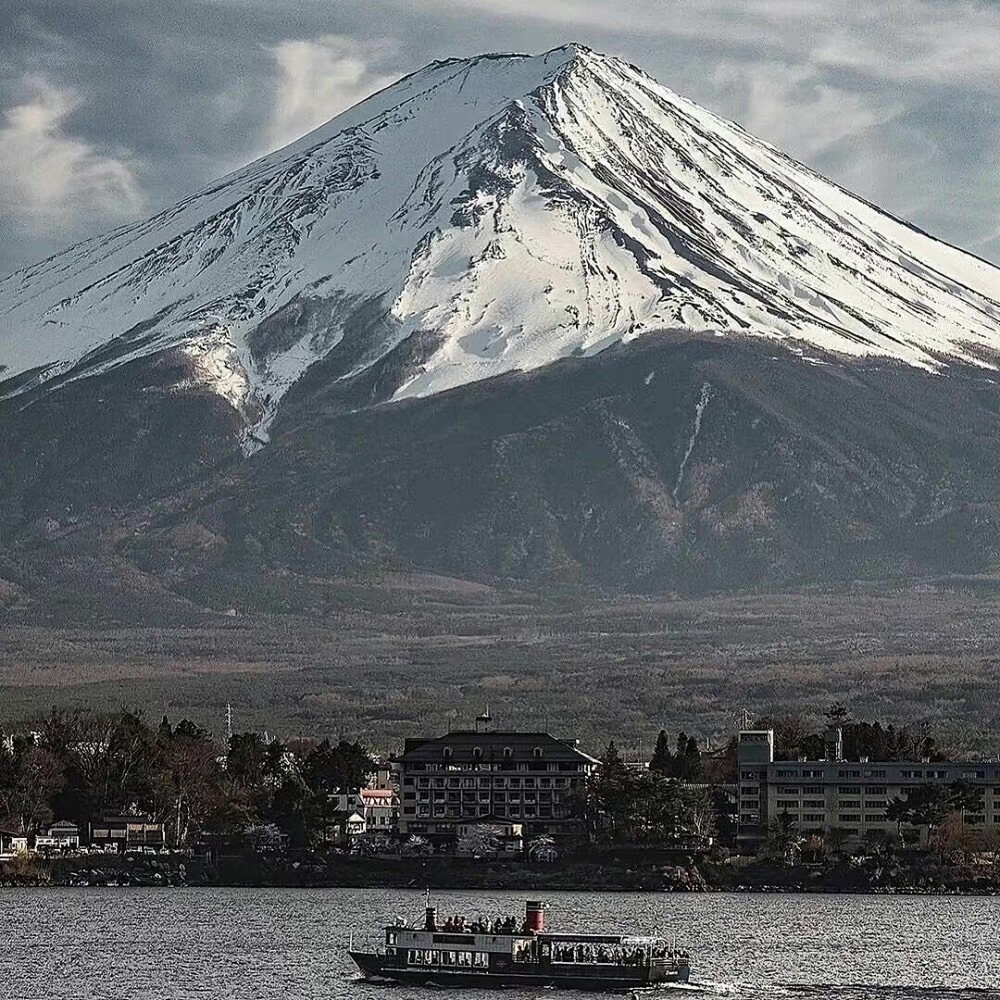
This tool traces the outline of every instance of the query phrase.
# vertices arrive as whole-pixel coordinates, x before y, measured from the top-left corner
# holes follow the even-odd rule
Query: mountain
[[[63,552],[67,566],[98,564],[111,587],[167,593],[203,604],[276,573],[340,575],[389,568],[426,568],[471,578],[551,579],[668,591],[880,576],[989,571],[995,565],[996,415],[995,361],[1000,340],[1000,270],[876,209],[739,128],[674,94],[625,62],[573,44],[538,56],[494,55],[432,63],[306,135],[147,220],[80,244],[0,282],[0,458],[8,472],[0,489],[0,576],[23,595],[42,553]]]

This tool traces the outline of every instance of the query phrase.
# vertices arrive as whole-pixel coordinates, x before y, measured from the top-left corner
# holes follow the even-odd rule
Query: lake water
[[[377,928],[399,916],[416,917],[422,913],[423,893],[392,890],[203,889],[0,889],[0,999],[5,1000],[167,1000],[208,997],[224,1000],[441,1000],[442,990],[370,985],[358,980],[345,950],[352,927],[358,943],[376,944]],[[1000,997],[1000,898],[781,895],[548,893],[551,929],[654,931],[672,936],[692,953],[692,985],[666,988],[662,995],[749,998],[804,997],[835,1000]],[[522,911],[529,893],[434,892],[432,899],[442,913],[497,915]],[[546,998],[583,996],[537,989],[517,996]],[[448,995],[473,1000],[498,995],[454,989]]]

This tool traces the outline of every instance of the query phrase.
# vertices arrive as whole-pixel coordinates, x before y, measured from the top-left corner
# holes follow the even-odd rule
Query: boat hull
[[[351,957],[366,978],[418,986],[510,989],[546,987],[595,992],[621,992],[663,983],[688,982],[689,966],[681,965],[674,968],[657,969],[652,977],[646,969],[637,969],[631,974],[582,975],[571,971],[469,971],[446,969],[424,969],[389,965],[380,954],[350,951]]]

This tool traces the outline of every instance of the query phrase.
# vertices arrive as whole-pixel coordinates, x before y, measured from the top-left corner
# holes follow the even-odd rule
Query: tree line
[[[702,776],[701,754],[695,741],[682,734],[678,737],[676,754],[671,750],[665,732],[661,731],[656,750],[648,767],[629,767],[623,760],[614,741],[609,744],[589,780],[579,807],[588,838],[592,843],[652,845],[704,844],[730,822],[725,793],[721,787],[697,783]]]
[[[183,848],[204,835],[251,846],[258,831],[275,830],[291,848],[319,846],[339,819],[337,796],[362,788],[377,766],[370,750],[356,741],[300,741],[288,744],[250,732],[235,734],[223,743],[190,721],[149,723],[139,711],[101,712],[55,709],[25,732],[21,728],[0,739],[0,828],[26,833],[54,820],[72,820],[85,832],[90,821],[106,811],[140,810],[164,824],[169,842]],[[736,781],[736,738],[718,753],[703,753],[696,739],[681,731],[674,741],[661,729],[648,766],[628,766],[612,740],[597,767],[571,804],[585,839],[590,844],[664,845],[705,841],[716,834],[725,842],[734,835],[733,797],[725,789]],[[873,722],[856,722],[837,704],[826,712],[826,722],[842,728],[845,758],[943,760],[931,732]],[[890,806],[893,818],[917,825],[939,825],[957,803],[971,803],[972,793],[963,787],[943,790],[929,786]],[[757,726],[776,729],[776,757],[823,757],[826,732],[810,728],[801,718],[759,720]]]
[[[0,738],[0,827],[23,834],[53,820],[72,820],[85,832],[90,821],[105,812],[140,811],[163,823],[170,841],[181,848],[203,833],[239,838],[256,829],[273,826],[295,846],[308,846],[323,838],[332,815],[331,796],[362,787],[377,764],[367,747],[357,742],[313,741],[293,747],[275,739],[268,740],[256,733],[237,733],[221,746],[209,732],[184,719],[174,726],[165,717],[158,726],[150,726],[139,712],[123,711],[113,714],[54,709],[27,733],[19,731]]]
[[[907,760],[918,761],[925,759],[940,761],[946,759],[934,735],[926,724],[915,729],[879,721],[861,721],[853,719],[847,709],[840,703],[834,703],[823,713],[827,724],[821,729],[812,728],[802,716],[786,716],[764,717],[756,723],[757,728],[773,728],[775,735],[775,758],[791,760],[802,758],[816,760],[824,757],[828,729],[835,726],[841,730],[843,758],[849,760],[867,759],[886,762]]]

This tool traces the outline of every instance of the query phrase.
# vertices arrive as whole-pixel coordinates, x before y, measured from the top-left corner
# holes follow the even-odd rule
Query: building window
[[[453,751],[451,747],[443,747],[443,755],[445,759],[451,759]]]
[[[542,757],[542,747],[533,747],[533,757],[537,759]]]
[[[482,747],[473,747],[473,757],[476,759],[480,759],[482,756]]]
[[[511,747],[503,747],[503,757],[508,759],[513,756],[513,751]]]

